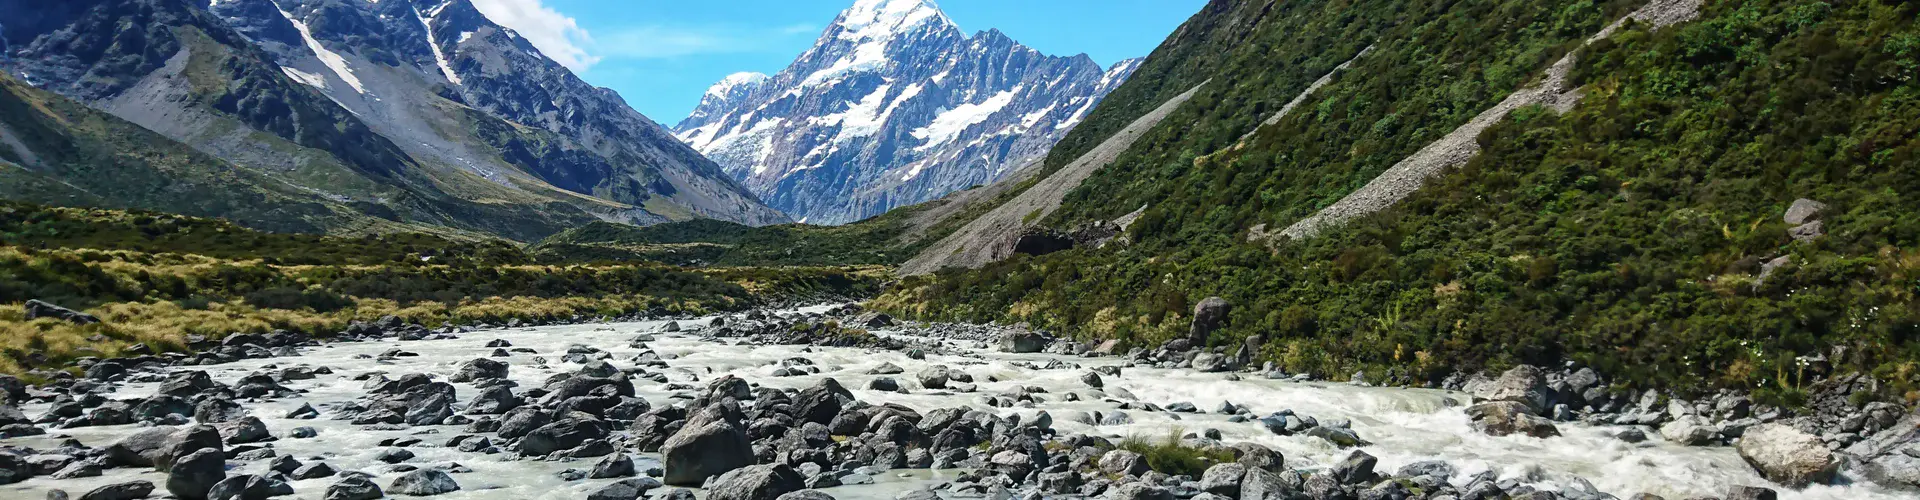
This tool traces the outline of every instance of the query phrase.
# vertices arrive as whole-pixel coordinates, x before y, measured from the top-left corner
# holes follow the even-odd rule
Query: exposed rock
[[[1802,198],[1794,201],[1788,209],[1783,213],[1783,219],[1789,226],[1796,226],[1820,220],[1828,207],[1824,203],[1808,199]]]
[[[1660,428],[1660,433],[1666,440],[1687,446],[1701,446],[1711,444],[1717,441],[1719,437],[1719,432],[1712,424],[1703,417],[1695,415],[1687,415],[1666,424]]]
[[[757,465],[738,468],[720,475],[713,480],[708,491],[707,500],[774,500],[782,495],[803,489],[805,479],[791,468],[783,464]]]
[[[165,484],[167,491],[176,497],[187,500],[203,500],[208,498],[208,494],[214,486],[226,478],[225,467],[226,463],[224,453],[217,449],[200,449],[184,456],[172,464]]]
[[[399,477],[392,482],[387,490],[391,493],[418,496],[427,496],[447,493],[462,489],[455,480],[443,470],[436,468],[427,468],[413,471]]]
[[[753,464],[755,455],[749,437],[732,422],[724,420],[715,420],[695,425],[691,423],[667,439],[660,449],[664,457],[665,483],[675,485],[699,485],[710,477]]]
[[[1000,347],[1003,351],[1013,353],[1036,353],[1044,351],[1053,340],[1040,333],[1027,330],[1014,330],[1003,333],[1000,340]]]
[[[349,475],[332,484],[327,488],[325,500],[376,500],[384,497],[386,493],[369,478],[361,475]]]
[[[272,497],[290,495],[294,493],[293,488],[283,481],[256,475],[240,475],[229,477],[214,485],[208,493],[209,500],[265,500]]]
[[[1124,450],[1110,450],[1100,457],[1098,465],[1101,470],[1110,474],[1126,476],[1143,474],[1150,469],[1144,457],[1137,453]]]
[[[543,426],[527,434],[520,442],[520,452],[524,455],[539,456],[580,446],[589,440],[604,439],[610,435],[610,425],[598,419],[570,417]]]
[[[78,500],[132,500],[146,498],[155,490],[155,485],[147,481],[130,481],[98,487],[80,496]]]
[[[25,304],[25,318],[29,321],[40,318],[52,318],[82,325],[99,323],[101,322],[97,317],[42,301],[37,300],[28,300]]]
[[[1475,388],[1473,395],[1478,399],[1495,402],[1504,401],[1516,402],[1525,405],[1527,412],[1533,415],[1544,415],[1550,408],[1552,392],[1546,382],[1546,374],[1542,369],[1528,365],[1519,365],[1505,372],[1496,380]]]
[[[1207,347],[1210,335],[1223,326],[1229,315],[1231,308],[1230,304],[1224,299],[1219,297],[1210,297],[1195,305],[1188,339],[1194,347]]]
[[[1534,414],[1522,403],[1511,401],[1497,401],[1474,405],[1464,410],[1472,419],[1472,424],[1475,429],[1492,436],[1505,436],[1515,434],[1521,434],[1541,438],[1551,437],[1560,435],[1558,429],[1548,420]]]
[[[507,379],[509,366],[507,363],[485,358],[476,358],[462,363],[458,368],[458,371],[449,377],[448,381],[457,383],[472,382],[488,379]]]
[[[1790,426],[1776,423],[1770,423],[1752,427],[1745,432],[1737,446],[1737,451],[1742,458],[1769,480],[1793,487],[1801,487],[1809,484],[1830,482],[1841,464],[1820,438],[1800,431]]]
[[[589,493],[586,500],[637,500],[651,490],[662,486],[659,482],[649,478],[633,478],[615,482]],[[663,500],[677,498],[673,495],[665,495]],[[691,500],[693,495],[687,494],[685,500]],[[676,490],[676,492],[691,493],[686,490]]]

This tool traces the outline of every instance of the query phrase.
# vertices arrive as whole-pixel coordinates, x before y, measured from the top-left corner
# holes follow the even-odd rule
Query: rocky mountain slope
[[[479,231],[527,241],[598,219],[645,223],[713,216],[757,225],[786,221],[661,127],[633,111],[610,91],[590,87],[515,34],[490,22],[464,0],[222,0],[206,5],[175,0],[88,0],[56,3],[0,0],[5,21],[5,69],[26,81],[104,110],[215,156],[383,219]]]
[[[772,205],[809,223],[836,224],[862,219],[898,207],[935,199],[957,190],[998,180],[1044,153],[1138,67],[1139,60],[1126,60],[1104,69],[1085,56],[1052,57],[1020,44],[995,29],[967,35],[929,0],[860,0],[834,20],[814,45],[778,74],[736,74],[710,88],[699,107],[675,128],[680,137],[716,161]]]

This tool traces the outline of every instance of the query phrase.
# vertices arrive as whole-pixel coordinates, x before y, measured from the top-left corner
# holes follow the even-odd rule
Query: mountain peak
[[[858,40],[884,39],[898,33],[910,31],[914,28],[924,24],[956,26],[932,0],[859,0],[840,15],[835,24],[843,28],[839,38]]]
[[[717,97],[726,97],[733,91],[740,88],[753,86],[767,81],[770,77],[764,73],[754,72],[739,72],[728,75],[718,82],[711,86],[705,95]]]

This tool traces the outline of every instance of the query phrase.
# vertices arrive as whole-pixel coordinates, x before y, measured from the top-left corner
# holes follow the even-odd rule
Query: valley
[[[1050,55],[986,25],[970,34],[933,0],[853,0],[779,71],[738,73],[707,89],[690,117],[664,127],[521,33],[468,0],[81,0],[60,4],[0,0],[0,4],[0,497],[98,500],[424,497],[755,500],[1096,498],[1113,500],[1898,499],[1920,488],[1920,86],[1920,4],[1886,0],[1208,1],[1139,60]]]

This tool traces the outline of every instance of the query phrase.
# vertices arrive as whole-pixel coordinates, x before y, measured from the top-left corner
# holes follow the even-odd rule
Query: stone
[[[774,500],[784,494],[805,489],[805,480],[800,474],[784,464],[757,465],[738,468],[727,472],[715,478],[708,488],[707,500]]]
[[[587,477],[594,479],[622,478],[636,475],[636,469],[633,460],[624,453],[614,453],[596,463]]]
[[[78,500],[131,500],[147,498],[155,489],[155,485],[148,481],[131,481],[103,486],[95,488],[80,496]]]
[[[1222,327],[1226,321],[1231,309],[1230,304],[1224,299],[1220,297],[1210,297],[1195,305],[1188,339],[1193,347],[1206,347],[1211,334]]]
[[[272,497],[290,495],[294,493],[293,488],[283,481],[256,475],[239,475],[229,477],[214,485],[208,494],[208,500],[265,500]]]
[[[1014,330],[1002,334],[999,342],[1001,350],[1011,353],[1036,353],[1044,351],[1052,343],[1051,339],[1040,333],[1027,330]]]
[[[637,500],[653,489],[661,487],[660,483],[650,478],[633,478],[614,482],[608,485],[589,493],[587,497],[588,500]],[[689,500],[693,498],[689,490],[676,490],[671,493],[687,493],[684,500]],[[678,498],[674,495],[670,494],[663,497],[667,498]]]
[[[1559,431],[1550,421],[1533,413],[1522,403],[1511,401],[1496,401],[1469,406],[1465,411],[1472,420],[1472,426],[1483,433],[1493,436],[1503,436],[1519,434],[1540,438],[1559,436]]]
[[[367,477],[359,475],[349,475],[327,487],[324,500],[376,500],[386,496],[380,487]]]
[[[1839,461],[1821,439],[1784,424],[1770,423],[1756,426],[1747,430],[1736,447],[1738,453],[1746,462],[1767,479],[1787,486],[1797,488],[1816,483],[1826,483],[1832,481],[1840,465]]]
[[[171,464],[165,486],[168,492],[178,498],[188,500],[205,500],[214,486],[226,478],[225,467],[226,463],[224,453],[218,449],[209,448],[198,450],[184,456]]]
[[[1783,221],[1792,227],[1820,220],[1829,206],[1820,202],[1808,199],[1802,198],[1794,201],[1783,215]]]
[[[1138,475],[1147,472],[1150,468],[1144,457],[1137,453],[1124,450],[1110,450],[1100,457],[1098,465],[1101,470],[1110,474],[1125,476]]]
[[[1143,482],[1129,482],[1108,489],[1104,498],[1108,500],[1173,500],[1177,497],[1164,488]]]
[[[1778,496],[1776,491],[1765,487],[1742,486],[1737,485],[1729,488],[1726,500],[1777,500]]]
[[[792,415],[795,419],[795,423],[811,422],[824,425],[830,423],[841,412],[843,401],[854,401],[853,395],[833,378],[825,378],[813,386],[803,390],[794,398],[792,406]]]
[[[695,424],[691,422],[668,438],[660,449],[664,457],[665,483],[673,485],[698,486],[710,477],[753,464],[756,457],[750,439],[735,423],[720,419]]]
[[[1373,482],[1375,476],[1374,469],[1378,462],[1377,458],[1361,450],[1356,450],[1329,470],[1329,474],[1344,484],[1360,484]]]
[[[29,321],[40,318],[51,318],[82,325],[101,323],[97,317],[35,299],[25,302],[25,318]]]
[[[1303,486],[1300,476],[1292,471],[1274,471],[1257,468],[1248,468],[1240,483],[1240,500],[1290,500],[1297,497]]]
[[[1796,241],[1802,242],[1806,242],[1814,240],[1824,236],[1824,221],[1816,221],[1793,227],[1788,230],[1789,236]]]
[[[1241,483],[1247,471],[1247,466],[1237,463],[1220,463],[1207,468],[1202,475],[1198,487],[1202,491],[1227,498],[1240,498]]]
[[[1689,415],[1675,419],[1659,428],[1661,436],[1669,441],[1686,446],[1702,446],[1714,443],[1719,439],[1719,430],[1703,417],[1695,415]]]
[[[606,423],[597,419],[570,417],[543,426],[527,434],[520,442],[520,454],[531,456],[543,456],[554,452],[578,447],[590,440],[606,439],[610,434],[612,428]]]
[[[430,468],[412,471],[395,479],[389,486],[387,490],[392,493],[416,496],[431,496],[460,490],[461,488],[453,478],[441,469]]]
[[[447,381],[456,383],[473,382],[489,379],[504,379],[508,377],[509,365],[505,362],[484,358],[476,358],[461,363],[455,373],[449,377]]]
[[[338,471],[329,465],[323,462],[313,462],[315,463],[304,464],[287,475],[291,478],[298,480],[314,479],[330,477],[338,474]]]
[[[1473,395],[1478,399],[1494,402],[1509,401],[1524,404],[1529,414],[1540,416],[1550,409],[1552,391],[1547,385],[1545,371],[1530,365],[1521,365],[1510,369],[1493,381],[1475,388]]]
[[[776,500],[836,500],[833,496],[819,490],[811,489],[804,489],[780,495]]]
[[[263,421],[256,417],[249,416],[220,425],[220,433],[228,445],[255,443],[271,440],[272,436]]]

